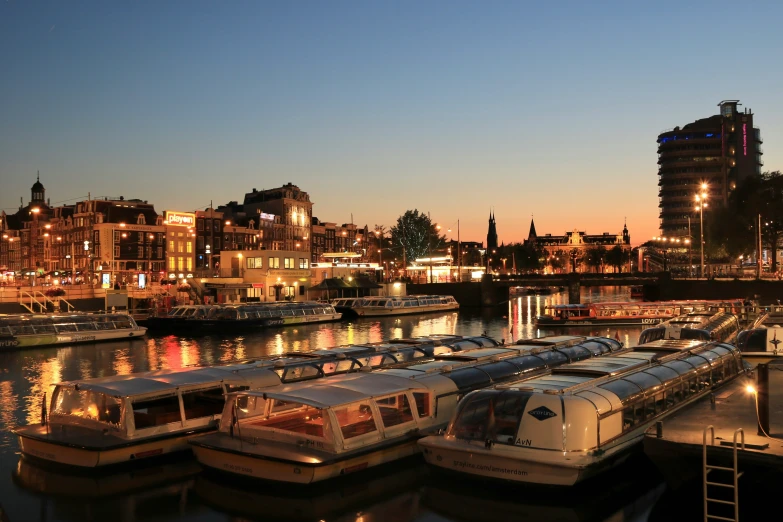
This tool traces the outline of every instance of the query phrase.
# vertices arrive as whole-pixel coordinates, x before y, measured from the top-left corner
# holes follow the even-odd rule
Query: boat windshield
[[[78,418],[98,421],[114,425],[119,425],[121,418],[121,400],[95,391],[82,389],[78,390],[70,386],[58,386],[53,394],[51,414],[70,416]]]
[[[532,392],[524,392],[513,390],[485,390],[467,397],[460,403],[457,415],[448,430],[448,434],[458,439],[485,441],[489,439],[495,442],[513,444],[529,398],[533,395]]]
[[[323,409],[293,401],[288,401],[275,398],[265,398],[253,395],[238,395],[233,404],[228,404],[225,408],[234,410],[239,427],[238,431],[244,431],[244,435],[261,436],[276,433],[289,433],[322,439],[326,439],[329,432],[329,417]],[[221,423],[221,431],[228,431],[231,425],[231,415],[226,415],[224,410]]]

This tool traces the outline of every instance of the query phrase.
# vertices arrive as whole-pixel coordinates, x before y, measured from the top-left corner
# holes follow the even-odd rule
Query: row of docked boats
[[[730,300],[697,300],[642,302],[613,302],[574,304],[553,304],[545,306],[542,314],[535,318],[536,325],[541,328],[584,326],[588,327],[603,326],[609,327],[643,325],[654,325],[685,314],[698,311],[725,311],[736,314],[744,312],[748,305],[740,298]]]
[[[442,295],[412,295],[410,296],[377,296],[354,298],[339,298],[331,301],[337,311],[342,312],[345,317],[379,317],[459,310],[459,304],[452,296]]]
[[[360,471],[422,451],[427,462],[439,469],[530,484],[571,485],[623,462],[653,424],[747,373],[748,367],[740,350],[727,342],[736,337],[738,327],[724,311],[713,314],[694,314],[671,334],[680,338],[657,338],[628,350],[611,338],[556,336],[501,345],[486,337],[436,336],[258,360],[230,366],[114,377],[58,384],[42,424],[15,429],[24,455],[84,467],[139,460],[191,447],[202,465],[231,474],[290,483],[313,483]],[[710,339],[684,334],[687,330],[708,331]]]

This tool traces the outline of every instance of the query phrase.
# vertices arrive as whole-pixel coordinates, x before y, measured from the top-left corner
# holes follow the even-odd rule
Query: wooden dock
[[[741,483],[767,484],[773,474],[778,485],[783,477],[783,364],[783,360],[769,364],[769,437],[758,433],[758,421],[755,395],[747,390],[748,385],[757,386],[755,369],[752,378],[740,377],[710,394],[664,418],[661,426],[652,426],[646,434],[644,441],[644,451],[666,478],[671,487],[676,488],[687,482],[702,479],[702,470],[704,431],[707,426],[713,425],[715,436],[714,445],[710,446],[711,436],[707,432],[708,458],[709,463],[733,467],[733,443],[736,430],[741,428],[744,433],[745,448],[737,450],[738,471],[744,472]],[[737,442],[739,447],[742,435],[737,433]]]

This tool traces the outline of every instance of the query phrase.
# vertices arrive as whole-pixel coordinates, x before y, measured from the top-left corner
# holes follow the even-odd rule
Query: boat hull
[[[82,446],[54,441],[48,441],[43,438],[26,436],[17,432],[21,452],[25,455],[41,461],[82,468],[96,468],[121,464],[165,455],[190,450],[189,439],[204,432],[195,433],[191,431],[184,434],[120,446],[103,448]]]
[[[357,316],[361,318],[364,317],[381,317],[388,316],[409,315],[425,313],[445,312],[452,311],[458,311],[458,306],[454,307],[434,307],[430,308],[424,307],[416,307],[386,310],[384,309],[379,309],[375,310],[358,308],[359,309],[354,309]]]
[[[101,330],[74,332],[51,334],[36,334],[8,336],[0,338],[0,349],[20,349],[56,345],[68,345],[80,343],[96,342],[143,337],[146,334],[147,328],[142,327],[117,330]]]
[[[610,317],[606,319],[590,318],[567,320],[560,320],[544,318],[537,318],[535,321],[537,327],[543,327],[547,328],[556,327],[574,327],[583,326],[590,327],[601,326],[610,327],[621,326],[656,325],[669,319],[671,317],[653,318],[640,318],[636,317],[622,318]]]
[[[206,333],[215,332],[245,330],[256,330],[274,327],[304,324],[312,324],[339,321],[342,317],[342,313],[333,313],[335,314],[296,316],[275,318],[265,318],[254,320],[201,320],[197,319],[185,320],[162,318],[151,318],[143,321],[151,330],[160,331],[184,331]]]
[[[330,461],[309,464],[297,461],[290,461],[248,452],[234,451],[198,443],[192,445],[194,453],[201,465],[226,473],[251,477],[262,480],[288,483],[309,484],[336,478],[377,466],[396,461],[420,453],[415,439],[400,444],[389,446],[370,452],[364,452],[360,455],[336,458]]]

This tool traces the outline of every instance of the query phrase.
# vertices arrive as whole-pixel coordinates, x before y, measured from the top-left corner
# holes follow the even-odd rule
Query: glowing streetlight
[[[700,277],[704,278],[704,247],[703,224],[703,209],[708,206],[707,201],[708,195],[706,191],[707,187],[707,183],[702,183],[701,187],[702,193],[695,196],[696,205],[695,210],[698,210],[700,214],[700,230],[701,252],[701,260]]]

